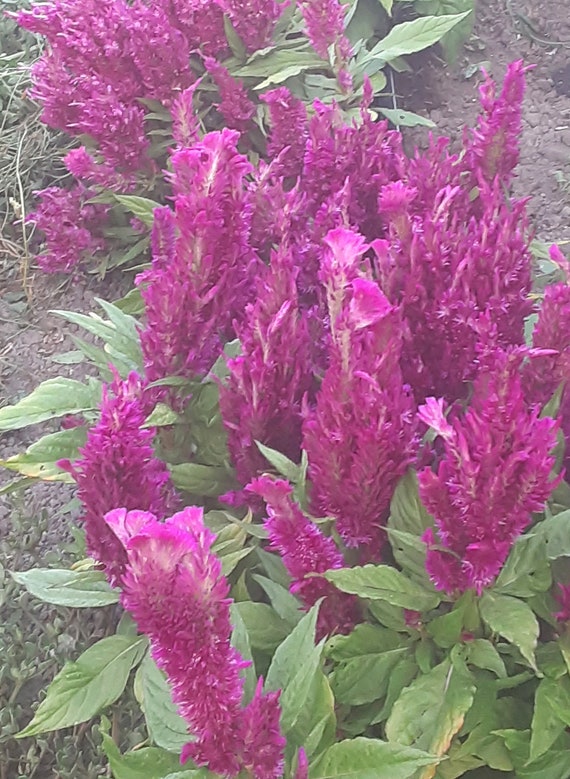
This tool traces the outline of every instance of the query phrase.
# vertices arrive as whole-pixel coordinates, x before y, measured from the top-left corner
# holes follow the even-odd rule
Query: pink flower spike
[[[445,400],[441,398],[437,399],[429,396],[426,400],[424,405],[418,408],[418,417],[426,424],[434,430],[437,434],[445,439],[450,439],[454,434],[453,428],[448,422],[445,416],[444,411]]]
[[[386,297],[381,291],[377,283],[363,278],[355,278],[351,284],[353,293],[349,308],[349,315],[351,324],[355,331],[374,325],[394,310],[393,309]]]

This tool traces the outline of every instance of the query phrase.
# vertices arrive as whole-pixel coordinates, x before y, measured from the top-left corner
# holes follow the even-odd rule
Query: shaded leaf
[[[28,592],[43,601],[51,604],[76,608],[93,607],[99,607],[117,603],[119,599],[120,592],[110,587],[103,572],[93,570],[84,572],[61,569],[32,569],[24,572],[11,572],[12,578],[18,583],[24,586]]]

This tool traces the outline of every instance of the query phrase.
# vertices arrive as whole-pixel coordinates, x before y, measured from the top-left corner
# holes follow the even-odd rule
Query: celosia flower
[[[286,2],[276,2],[276,0],[219,0],[219,4],[230,20],[236,32],[249,54],[267,47],[271,44],[275,24],[286,6]]]
[[[117,505],[151,512],[163,518],[173,502],[173,492],[167,467],[155,457],[152,444],[155,431],[142,427],[152,408],[145,396],[144,386],[139,376],[133,372],[126,380],[116,379],[110,387],[104,388],[100,411],[100,420],[89,430],[86,443],[80,451],[80,458],[73,463],[62,461],[58,464],[73,475],[78,487],[78,495],[83,505],[82,523],[85,529],[87,550],[92,557],[103,566],[107,577],[112,585],[118,584],[125,569],[126,555],[122,546],[104,520],[105,514]]]
[[[257,110],[249,97],[243,83],[233,78],[227,69],[213,58],[207,57],[204,60],[204,65],[216,84],[220,97],[220,102],[215,104],[217,109],[222,116],[227,127],[243,132],[247,131],[251,124],[251,120]]]
[[[314,574],[322,574],[329,570],[342,568],[345,564],[343,557],[332,538],[325,536],[315,523],[304,515],[293,499],[291,486],[285,481],[263,476],[252,481],[248,489],[263,498],[267,505],[268,518],[264,522],[272,548],[279,552],[285,567],[292,579],[291,592],[299,597],[305,606],[310,607],[320,599],[324,598],[319,611],[317,632],[319,637],[335,633],[345,634],[350,632],[361,618],[357,599],[340,591],[323,577]]]
[[[228,361],[230,373],[226,385],[220,388],[220,407],[224,424],[228,432],[228,444],[238,479],[245,485],[266,467],[266,461],[259,451],[255,441],[260,441],[270,447],[278,449],[296,462],[300,457],[301,429],[301,400],[311,385],[309,352],[310,346],[307,324],[298,307],[295,269],[285,247],[273,254],[269,268],[261,268],[256,287],[256,301],[247,307],[245,324],[237,330],[241,346],[241,355]]]
[[[364,547],[361,551],[366,558],[376,556],[384,539],[381,534],[395,486],[413,459],[415,444],[413,402],[403,383],[399,365],[402,343],[402,324],[397,310],[391,306],[375,283],[359,276],[360,256],[366,248],[360,238],[350,231],[340,228],[328,234],[326,242],[331,250],[324,255],[321,276],[326,286],[332,334],[328,366],[314,409],[308,412],[303,427],[303,444],[309,459],[309,474],[312,484],[312,504],[315,515],[335,517],[338,532],[348,547]]]
[[[105,188],[125,193],[131,191],[135,184],[134,176],[127,176],[116,171],[111,164],[101,161],[96,161],[93,155],[89,153],[85,147],[81,146],[68,152],[63,161],[68,171],[77,179],[90,184],[97,184]]]
[[[453,594],[473,588],[479,593],[496,578],[514,542],[530,523],[532,512],[540,511],[559,480],[550,476],[554,460],[552,452],[556,442],[557,422],[548,418],[539,419],[539,408],[526,406],[522,390],[520,372],[524,352],[519,350],[510,354],[498,352],[476,381],[471,405],[463,417],[455,416],[445,419],[442,406],[431,401],[427,409],[420,409],[420,417],[443,438],[444,455],[435,472],[428,468],[419,473],[420,496],[427,510],[435,517],[436,532],[429,530],[424,537],[428,547],[426,567],[437,588]]]
[[[557,584],[557,591],[554,596],[561,609],[554,615],[559,623],[566,623],[570,622],[570,584]]]
[[[474,158],[468,160],[469,166],[478,165],[487,181],[492,181],[497,175],[506,187],[510,182],[519,159],[519,140],[522,128],[522,103],[525,86],[525,73],[530,69],[520,60],[509,64],[500,96],[496,98],[496,84],[487,74],[484,84],[480,88],[480,97],[483,111],[473,132],[473,139],[469,149]]]
[[[301,0],[300,5],[306,27],[307,34],[312,46],[322,59],[329,61],[329,50],[331,46],[335,47],[335,54],[340,63],[344,64],[352,55],[352,48],[344,33],[344,23],[345,7],[337,0]]]
[[[261,95],[260,99],[269,106],[270,124],[271,128],[267,150],[269,157],[274,159],[279,156],[278,170],[283,177],[296,176],[301,172],[308,134],[307,115],[306,108],[302,101],[294,97],[285,86],[268,91]]]
[[[174,375],[193,377],[211,368],[221,351],[222,343],[234,337],[233,321],[243,319],[245,305],[252,293],[251,280],[257,259],[250,245],[251,210],[247,202],[244,180],[252,168],[244,157],[237,152],[238,133],[226,129],[219,133],[210,133],[191,148],[175,152],[172,157],[175,214],[160,211],[153,233],[154,256],[151,268],[138,278],[145,307],[146,325],[141,335],[146,374],[150,381]]]
[[[119,508],[107,514],[106,521],[123,547],[127,562],[122,581],[124,606],[133,616],[140,630],[150,638],[152,656],[168,678],[174,701],[195,739],[183,747],[182,762],[191,758],[195,763],[223,776],[235,777],[244,769],[255,779],[278,779],[282,776],[285,741],[279,730],[279,693],[263,694],[260,680],[253,699],[244,709],[241,705],[244,684],[241,672],[247,664],[231,643],[229,584],[222,574],[221,561],[210,551],[216,536],[204,526],[202,509],[189,507],[161,523],[149,512],[129,512]]]
[[[183,148],[191,146],[199,140],[199,125],[197,117],[193,107],[193,100],[194,92],[201,81],[196,81],[193,85],[182,92],[173,102],[170,108],[173,122],[172,129],[172,135],[174,140],[179,148]]]
[[[95,193],[79,184],[68,190],[58,187],[51,187],[36,193],[40,199],[35,211],[28,215],[28,221],[32,221],[45,235],[46,251],[38,256],[37,261],[42,270],[49,273],[69,272],[76,268],[87,254],[92,255],[105,248],[105,242],[102,236],[102,229],[106,222],[108,207],[101,204],[90,204],[89,200]]]

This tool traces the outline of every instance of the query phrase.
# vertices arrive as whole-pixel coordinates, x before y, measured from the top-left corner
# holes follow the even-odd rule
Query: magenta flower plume
[[[51,187],[38,192],[40,199],[35,211],[28,216],[27,221],[32,221],[45,234],[46,250],[36,258],[43,271],[50,273],[68,272],[76,268],[86,255],[92,255],[103,250],[105,246],[102,231],[106,221],[108,208],[101,204],[92,204],[87,201],[96,193],[79,184],[68,190],[57,187]]]
[[[328,62],[330,60],[329,49],[333,46],[333,66],[346,77],[349,73],[344,73],[344,67],[352,54],[352,47],[344,32],[344,25],[345,7],[337,0],[301,0],[300,7],[305,22],[307,35],[313,47],[320,57]],[[351,86],[350,79],[345,85]]]
[[[235,338],[234,321],[243,319],[245,306],[252,292],[251,281],[257,258],[250,244],[251,209],[247,202],[244,179],[251,169],[247,159],[237,152],[238,132],[226,130],[210,133],[192,147],[175,152],[172,157],[175,212],[157,208],[152,240],[153,252],[152,267],[138,278],[145,307],[146,325],[141,336],[147,378],[152,381],[172,375],[192,377],[209,370],[220,354],[223,342]]]
[[[335,633],[348,634],[361,619],[357,599],[340,591],[323,577],[314,574],[322,574],[328,570],[341,568],[345,565],[343,557],[332,538],[325,536],[315,523],[305,516],[293,499],[291,486],[285,481],[263,476],[252,481],[247,489],[263,498],[267,505],[268,518],[264,524],[268,531],[271,547],[280,553],[285,567],[292,579],[291,592],[299,597],[305,606],[310,607],[320,599],[325,598],[319,609],[318,630],[319,637]]]
[[[443,402],[430,399],[419,415],[443,440],[444,453],[436,472],[428,468],[419,473],[420,496],[427,510],[435,517],[436,532],[429,530],[424,538],[428,546],[426,567],[436,587],[451,594],[473,589],[479,593],[495,580],[514,542],[530,523],[532,512],[540,511],[560,479],[551,476],[554,459],[552,452],[556,443],[557,423],[549,418],[539,419],[539,408],[527,406],[523,395],[520,371],[524,353],[520,350],[510,353],[496,352],[494,364],[488,359],[488,368],[482,371],[475,384],[472,404],[464,415],[445,419]]]
[[[297,297],[296,271],[285,247],[272,255],[270,267],[261,269],[257,282],[255,303],[249,305],[246,311],[246,323],[237,330],[241,346],[241,355],[228,361],[230,373],[226,386],[220,386],[220,407],[224,424],[228,432],[228,445],[238,479],[245,485],[268,465],[258,449],[256,440],[279,450],[295,461],[300,460],[301,428],[301,403],[312,382],[309,357],[310,343],[306,320],[299,310]]]
[[[270,158],[274,159],[279,157],[278,170],[283,177],[298,176],[301,172],[308,133],[308,125],[306,108],[302,101],[294,97],[286,87],[280,87],[261,94],[260,99],[268,105],[271,128],[267,150]]]
[[[256,111],[256,107],[248,95],[243,83],[233,78],[229,71],[214,58],[206,57],[204,63],[206,69],[216,84],[220,98],[219,102],[215,104],[217,109],[223,118],[226,126],[243,133],[247,131],[251,125],[251,121]]]
[[[312,507],[317,516],[335,516],[338,531],[348,547],[366,547],[365,556],[376,556],[382,543],[381,528],[387,518],[390,503],[395,486],[413,459],[415,438],[414,406],[409,393],[403,384],[399,366],[402,344],[402,324],[397,310],[391,306],[375,283],[359,276],[359,257],[366,247],[354,233],[340,228],[328,234],[327,242],[332,250],[324,256],[321,272],[327,291],[332,334],[328,367],[314,409],[308,412],[303,429],[303,444],[309,459],[309,474],[313,486]]]
[[[80,451],[80,458],[72,464],[68,461],[61,461],[59,465],[72,474],[78,486],[78,495],[83,505],[82,522],[85,528],[87,549],[94,559],[103,566],[107,577],[113,586],[119,583],[126,564],[125,552],[105,522],[105,514],[117,505],[152,512],[159,517],[164,517],[175,500],[168,471],[164,463],[155,457],[152,444],[154,435],[153,429],[142,427],[152,408],[145,394],[144,385],[137,374],[133,373],[125,380],[116,379],[110,387],[104,389],[99,422],[89,430],[86,443]]]
[[[469,159],[469,165],[477,165],[486,179],[491,182],[497,176],[505,186],[509,184],[519,159],[519,140],[522,129],[522,104],[525,88],[525,74],[529,68],[524,66],[522,60],[509,64],[500,96],[496,98],[496,85],[488,75],[480,90],[481,103],[483,111],[474,130],[468,158],[473,155],[474,159]]]
[[[570,584],[557,584],[557,590],[554,595],[555,599],[560,607],[560,610],[554,615],[559,623],[566,623],[570,622]]]
[[[244,684],[241,672],[247,664],[231,644],[229,584],[222,574],[221,561],[210,551],[216,536],[204,526],[202,508],[188,507],[161,523],[151,513],[118,509],[107,514],[106,521],[125,551],[127,566],[122,581],[124,607],[130,611],[140,630],[150,638],[152,656],[169,680],[174,701],[195,739],[184,747],[181,761],[191,758],[195,763],[223,776],[235,777],[246,767],[254,779],[277,779],[282,776],[284,741],[279,729],[279,693],[261,694],[261,681],[251,702],[243,709],[241,705]]]
[[[218,0],[220,6],[228,16],[240,39],[249,54],[267,47],[271,44],[275,25],[287,3],[271,0]]]

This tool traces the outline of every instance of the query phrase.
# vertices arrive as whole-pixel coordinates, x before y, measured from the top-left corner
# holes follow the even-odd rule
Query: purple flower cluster
[[[119,584],[126,565],[125,551],[105,522],[105,515],[117,505],[129,510],[150,511],[162,519],[174,503],[174,495],[167,467],[154,455],[153,446],[154,430],[143,426],[152,407],[143,383],[137,374],[133,373],[125,380],[116,379],[109,388],[104,388],[99,421],[89,430],[86,443],[80,451],[80,458],[73,463],[62,461],[58,464],[73,475],[78,487],[78,495],[83,505],[82,522],[85,528],[87,549],[96,561],[102,565],[111,584]]]
[[[310,607],[320,599],[324,599],[320,607],[317,628],[318,637],[339,633],[348,634],[361,619],[357,599],[339,591],[323,577],[317,575],[330,570],[344,567],[344,560],[333,539],[324,535],[317,525],[304,515],[292,498],[292,489],[287,482],[264,476],[252,481],[247,489],[263,498],[267,505],[268,519],[264,520],[272,549],[278,551],[288,572],[292,579],[291,592],[299,597],[305,606]]]
[[[279,692],[262,693],[262,678],[248,706],[241,707],[244,684],[241,672],[248,664],[231,645],[229,584],[222,574],[221,561],[210,551],[216,536],[204,526],[202,509],[189,507],[161,522],[150,512],[116,509],[106,514],[106,522],[125,558],[122,580],[124,606],[133,616],[140,630],[150,638],[152,657],[168,677],[174,700],[194,739],[183,748],[182,763],[190,758],[199,766],[205,766],[221,776],[235,777],[242,771],[254,779],[281,779],[283,770],[285,741],[280,731]]]
[[[424,537],[428,547],[426,568],[437,587],[452,594],[472,588],[480,592],[496,578],[515,540],[531,522],[532,512],[540,512],[560,478],[552,477],[553,455],[558,423],[549,418],[539,418],[539,408],[528,406],[522,389],[521,368],[524,352],[520,349],[510,353],[496,352],[493,360],[488,354],[486,370],[482,370],[475,383],[472,401],[467,411],[462,415],[451,412],[446,419],[443,401],[430,398],[420,410],[420,416],[443,440],[444,453],[435,471],[428,467],[419,473],[420,496],[427,510],[434,516],[437,531],[428,530]]]
[[[93,204],[88,201],[95,193],[87,189],[80,183],[68,190],[58,187],[50,187],[37,193],[40,199],[35,211],[28,216],[28,221],[34,222],[37,228],[45,233],[46,250],[36,258],[42,271],[49,273],[70,272],[88,255],[93,255],[105,248],[105,242],[102,236],[102,232],[106,219],[108,208],[100,204]]]
[[[210,133],[193,146],[174,153],[172,158],[175,211],[165,208],[156,210],[152,237],[153,259],[151,268],[139,276],[138,281],[145,304],[146,326],[141,336],[147,378],[151,381],[174,375],[193,377],[208,370],[217,359],[224,341],[234,338],[234,320],[243,318],[244,307],[251,293],[250,283],[256,264],[256,256],[249,243],[251,216],[243,179],[252,170],[248,160],[237,152],[238,132],[226,130]]]
[[[335,517],[337,530],[348,547],[366,547],[365,555],[375,557],[383,541],[380,528],[387,519],[391,497],[398,481],[415,456],[415,410],[411,394],[404,386],[399,366],[402,344],[402,323],[397,310],[392,307],[375,282],[364,277],[360,269],[362,256],[368,248],[360,236],[341,227],[330,232],[325,240],[328,248],[323,257],[321,275],[327,294],[331,333],[329,363],[313,408],[307,413],[303,428],[303,444],[309,458],[309,474],[313,484],[312,505],[316,515]]]

